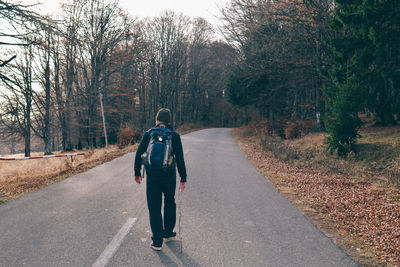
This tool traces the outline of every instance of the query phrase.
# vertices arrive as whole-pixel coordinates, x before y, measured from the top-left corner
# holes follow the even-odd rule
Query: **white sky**
[[[219,15],[219,7],[224,7],[229,0],[119,0],[120,6],[133,17],[139,17],[139,18],[160,16],[161,12],[167,9],[175,11],[193,18],[196,17],[202,17],[209,21],[212,24],[218,24],[218,19],[214,18]],[[40,13],[44,14],[56,12],[60,10],[59,5],[60,0],[21,0],[17,2],[27,3],[31,3],[39,1],[43,3],[43,7],[40,8]]]

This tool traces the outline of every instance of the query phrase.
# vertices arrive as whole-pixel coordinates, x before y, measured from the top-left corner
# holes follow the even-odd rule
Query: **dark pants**
[[[162,177],[158,176],[148,176],[146,186],[147,202],[149,211],[150,219],[150,224],[153,235],[152,240],[157,243],[162,242],[164,236],[170,236],[172,233],[176,223],[176,209],[175,198],[176,178],[173,176]],[[164,218],[162,218],[161,210],[162,202],[162,196],[164,193]]]

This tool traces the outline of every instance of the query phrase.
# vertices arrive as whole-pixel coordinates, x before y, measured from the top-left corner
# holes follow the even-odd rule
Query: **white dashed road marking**
[[[103,252],[93,264],[92,267],[103,267],[107,265],[112,258],[114,254],[117,250],[118,248],[121,244],[125,237],[129,232],[132,227],[137,220],[137,218],[129,218],[119,231],[114,237],[108,245]]]

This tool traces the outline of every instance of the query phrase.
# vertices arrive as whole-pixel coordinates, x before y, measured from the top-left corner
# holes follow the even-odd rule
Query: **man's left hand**
[[[142,180],[142,177],[140,176],[135,176],[135,179],[136,183],[140,184]]]

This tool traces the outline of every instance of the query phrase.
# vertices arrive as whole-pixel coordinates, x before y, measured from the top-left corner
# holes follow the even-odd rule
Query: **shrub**
[[[271,122],[271,121],[264,119],[259,118],[257,119],[253,119],[248,125],[252,132],[260,136],[278,136],[284,138],[284,129],[286,124],[286,120],[284,119],[278,119]]]
[[[316,125],[316,121],[314,120],[300,120],[296,121],[289,121],[286,123],[286,127],[284,131],[284,137],[287,139],[293,139],[301,137],[315,131],[317,127]]]
[[[263,119],[253,119],[248,125],[249,128],[251,132],[255,133],[255,135],[260,136],[265,136],[268,134],[270,127],[269,123],[267,120]]]
[[[358,130],[361,124],[361,122],[358,117],[354,114],[344,113],[346,112],[341,113],[337,112],[337,113],[330,116],[329,115],[325,117],[325,122],[327,131],[330,135],[328,139],[329,148],[331,152],[337,151],[338,155],[342,157],[345,157],[354,149],[354,145],[356,141],[356,138],[359,138]]]
[[[300,133],[298,125],[294,122],[289,121],[287,124],[287,126],[284,131],[285,138],[288,139],[294,139],[300,137]]]
[[[132,141],[132,144],[138,143],[141,140],[142,136],[142,132],[138,129],[133,129],[133,137],[131,143]]]
[[[133,129],[128,128],[124,128],[118,135],[118,137],[119,143],[118,141],[118,146],[120,149],[125,147],[131,144],[133,144],[137,142],[141,139],[141,134],[139,130],[137,129],[131,130]]]

